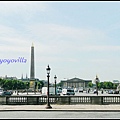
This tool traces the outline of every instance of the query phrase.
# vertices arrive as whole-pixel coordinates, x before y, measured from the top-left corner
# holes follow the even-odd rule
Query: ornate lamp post
[[[27,96],[28,94],[28,90],[29,84],[27,80],[27,82]]]
[[[49,79],[50,75],[48,74],[50,74],[50,70],[51,70],[49,66],[49,64],[47,68],[46,67],[47,73],[48,82],[46,83],[48,83],[47,86],[47,104],[46,109],[49,109],[53,107],[50,106],[49,97]]]
[[[19,95],[18,92],[18,79],[17,82],[17,95]]]
[[[96,92],[98,96],[98,87],[99,79],[96,74],[95,84],[96,82]]]
[[[56,74],[54,78],[55,80],[55,96],[56,94],[56,78],[57,80]]]
[[[40,86],[39,90],[40,88],[40,94],[42,91],[41,92],[42,86],[42,84],[40,82]]]

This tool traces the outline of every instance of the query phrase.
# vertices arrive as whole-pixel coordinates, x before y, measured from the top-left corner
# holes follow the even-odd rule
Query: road
[[[68,119],[75,118],[83,119],[86,118],[86,119],[89,118],[87,119],[93,118],[100,119],[111,118],[109,119],[114,118],[112,119],[116,118],[120,118],[120,112],[104,112],[106,111],[102,112],[83,112],[77,111],[79,112],[62,111],[1,111],[0,114],[0,118],[4,118],[2,119],[6,118],[10,119],[11,118],[33,118],[31,119],[40,118],[38,119],[47,118],[45,119],[50,118],[70,118]],[[78,93],[77,91],[75,95],[84,96],[89,96],[87,95],[95,96],[97,95],[92,93],[94,92],[87,93],[85,91],[82,93]],[[101,94],[100,90],[98,95],[101,95],[99,96],[103,95],[108,96],[108,95],[112,96],[116,95],[115,96],[117,95],[120,96],[120,94],[109,94],[107,93]],[[39,93],[35,93],[37,94],[31,93],[28,94],[31,95],[42,95]],[[27,95],[27,93],[19,93],[19,95]],[[14,93],[13,95],[15,95]]]
[[[81,119],[85,118],[88,119],[86,118],[90,119],[88,118],[96,118],[96,119],[100,118],[98,119],[111,118],[109,119],[114,118],[120,118],[120,112],[72,112],[66,111],[68,112],[62,111],[45,111],[47,112],[43,111],[3,111],[5,112],[0,112],[0,118],[4,118],[2,119],[9,118],[7,119],[16,118],[21,118],[19,119],[26,118],[30,118],[34,119],[38,118],[41,119],[46,118],[46,119],[50,118],[48,119],[57,118],[70,118],[68,119],[77,118]]]
[[[78,93],[80,92],[75,92],[75,96],[97,96],[96,94],[95,94],[91,91],[90,93],[86,93],[86,92],[85,90],[82,94],[82,92]],[[105,92],[102,94],[101,95],[101,91],[99,91],[98,94],[98,96],[115,96],[120,96],[120,94],[109,94]],[[28,95],[40,95],[42,94],[39,92],[38,92],[35,94],[34,92],[32,93],[28,93]],[[25,93],[19,93],[19,95],[27,95],[26,91]],[[16,95],[15,91],[13,94],[14,95]],[[63,96],[62,93],[61,95]]]

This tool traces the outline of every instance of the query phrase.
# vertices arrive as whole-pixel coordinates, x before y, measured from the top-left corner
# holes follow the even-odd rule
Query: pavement
[[[49,105],[53,108],[47,109],[46,108],[47,105],[0,105],[0,112],[3,111],[71,111],[76,112],[76,111],[80,112],[78,111],[85,112],[105,112],[103,111],[108,112],[120,112],[120,107],[119,103],[117,106],[117,104],[107,105],[96,105],[84,104],[68,105],[63,105],[51,104]]]

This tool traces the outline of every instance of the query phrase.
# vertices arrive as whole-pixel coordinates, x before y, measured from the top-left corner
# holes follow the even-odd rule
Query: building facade
[[[74,88],[78,88],[83,87],[84,90],[88,88],[89,87],[88,84],[90,82],[92,82],[92,80],[85,80],[77,78],[71,78],[73,79],[61,80],[61,87],[64,88],[68,88],[69,87]]]

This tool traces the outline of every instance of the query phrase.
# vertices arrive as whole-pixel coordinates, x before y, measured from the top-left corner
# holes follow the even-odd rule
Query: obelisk
[[[31,60],[30,73],[30,90],[34,91],[35,89],[35,77],[34,64],[34,46],[32,42],[31,51]]]

